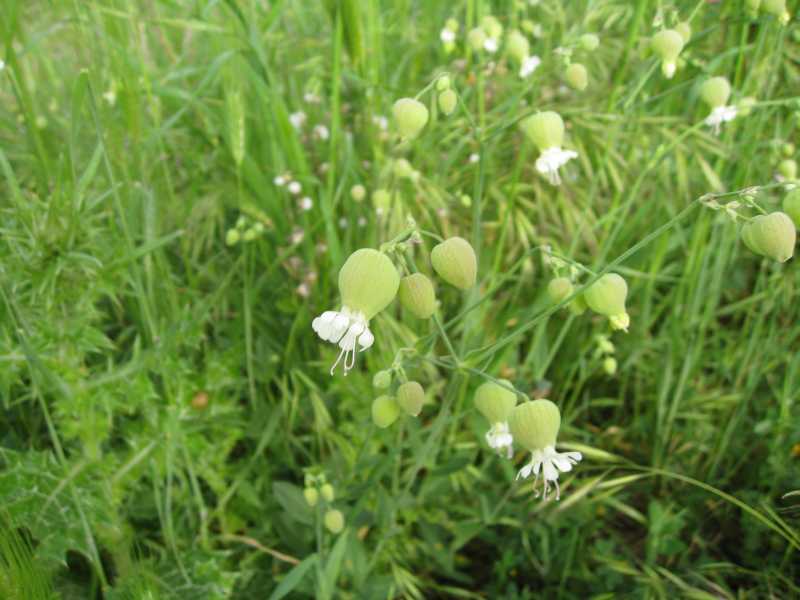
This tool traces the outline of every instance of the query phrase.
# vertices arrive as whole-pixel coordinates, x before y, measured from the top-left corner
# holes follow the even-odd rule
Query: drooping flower
[[[533,472],[535,476],[534,487],[535,496],[539,496],[537,485],[541,473],[543,480],[543,499],[546,500],[552,483],[556,491],[556,500],[560,500],[559,472],[569,472],[582,458],[581,452],[557,452],[555,446],[560,424],[560,411],[554,403],[545,398],[532,401],[527,401],[515,407],[509,417],[509,427],[515,441],[531,452],[531,461],[520,469],[516,478],[528,478]]]
[[[738,115],[737,107],[732,105],[728,106],[727,102],[730,97],[731,91],[730,85],[727,79],[723,77],[714,77],[705,81],[700,88],[700,94],[703,101],[707,103],[712,110],[708,117],[704,121],[705,124],[711,127],[715,135],[719,134],[722,123],[731,121]]]
[[[357,353],[368,349],[374,343],[374,337],[369,328],[369,321],[391,303],[397,293],[400,281],[400,277],[392,261],[383,253],[373,249],[364,248],[355,252],[349,257],[340,270],[338,282],[342,305],[339,311],[326,311],[312,321],[313,330],[324,340],[337,344],[342,349],[330,372],[331,376],[338,365],[342,361],[345,376],[354,365]]]
[[[668,29],[656,33],[651,40],[651,46],[662,62],[661,66],[663,75],[669,80],[673,77],[677,68],[677,59],[684,46],[684,38],[677,30]]]
[[[477,409],[489,422],[491,426],[485,437],[488,445],[499,453],[505,451],[509,460],[513,455],[513,437],[509,430],[508,418],[517,401],[517,395],[509,389],[511,385],[507,380],[500,380],[504,385],[489,381],[483,384],[476,390],[474,402]]]
[[[546,176],[552,185],[560,185],[561,181],[558,169],[579,155],[575,151],[562,149],[565,128],[564,123],[559,114],[552,111],[546,111],[532,115],[521,121],[520,126],[529,139],[538,147],[541,153],[536,162],[536,168],[538,172]]]
[[[608,317],[613,329],[627,330],[630,320],[626,310],[625,304],[627,293],[627,284],[621,276],[615,273],[607,273],[594,282],[584,293],[585,302],[594,312]]]

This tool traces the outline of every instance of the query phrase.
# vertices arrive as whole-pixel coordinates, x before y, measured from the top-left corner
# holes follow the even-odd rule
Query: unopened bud
[[[350,192],[351,198],[357,202],[361,202],[366,196],[366,191],[363,185],[357,184],[351,188]]]
[[[234,229],[229,229],[226,234],[225,243],[229,246],[233,246],[237,244],[240,240],[240,234],[238,230]]]
[[[418,416],[421,411],[425,398],[424,388],[417,381],[409,381],[399,386],[397,390],[397,403],[404,412],[414,417]]]
[[[382,395],[375,399],[372,404],[371,411],[373,422],[380,428],[387,428],[393,424],[399,416],[400,412],[399,406],[393,397],[386,395]]]
[[[450,89],[451,84],[450,79],[447,75],[443,75],[437,79],[436,84],[436,90],[440,92]]]
[[[438,105],[443,114],[449,116],[455,110],[457,103],[457,95],[455,91],[451,89],[447,89],[438,95]]]
[[[797,180],[797,164],[795,160],[790,158],[788,158],[781,161],[778,166],[778,171],[781,176],[786,180]]]
[[[581,91],[585,90],[588,84],[588,72],[585,66],[580,63],[573,63],[566,69],[565,78],[570,87],[578,91]]]
[[[606,357],[603,361],[603,368],[606,373],[610,376],[612,376],[616,373],[617,369],[617,362],[615,358],[611,357]]]
[[[474,51],[478,51],[482,50],[487,37],[486,34],[482,28],[474,28],[468,33],[467,38],[468,43]]]
[[[580,44],[584,50],[591,52],[595,50],[599,47],[599,37],[595,34],[589,33],[585,33],[580,38]]]
[[[690,24],[686,21],[679,23],[675,26],[675,30],[680,34],[683,40],[684,45],[690,41],[691,37],[691,28]]]
[[[517,30],[513,30],[507,35],[506,46],[508,53],[516,62],[520,64],[528,57],[530,48],[527,38]]]
[[[304,497],[307,503],[310,507],[314,507],[318,502],[319,498],[319,494],[316,488],[310,487],[306,487],[303,492]]]
[[[412,98],[403,98],[396,101],[393,107],[393,114],[396,124],[398,133],[405,139],[410,139],[416,137],[425,126],[428,120],[428,111],[424,104]]]
[[[431,264],[438,275],[448,283],[462,290],[466,290],[475,284],[477,273],[477,258],[471,245],[461,237],[451,237],[433,248],[431,255]]]
[[[374,374],[372,384],[377,389],[386,389],[390,387],[392,379],[392,374],[390,370],[382,370]]]
[[[415,273],[401,279],[398,295],[401,304],[415,316],[422,319],[426,319],[432,316],[436,309],[436,298],[433,285],[429,278],[423,274],[419,273]]]
[[[328,531],[334,534],[338,534],[343,530],[345,522],[343,514],[339,510],[331,509],[324,514],[324,525]]]
[[[491,15],[485,15],[481,21],[481,26],[489,37],[499,40],[503,33],[503,26],[497,18]]]
[[[325,501],[330,503],[334,501],[335,495],[334,489],[332,485],[328,483],[326,483],[321,486],[320,491],[322,496]]]
[[[568,277],[557,277],[550,281],[547,287],[547,295],[554,304],[558,304],[573,293],[574,289],[573,285]]]

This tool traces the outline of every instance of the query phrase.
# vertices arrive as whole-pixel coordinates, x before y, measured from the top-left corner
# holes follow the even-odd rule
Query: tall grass
[[[774,180],[783,145],[797,140],[800,47],[796,22],[748,14],[741,2],[660,1],[413,2],[409,0],[304,2],[110,0],[58,2],[7,0],[0,7],[0,340],[1,445],[0,498],[14,536],[0,542],[0,578],[8,598],[263,598],[792,597],[799,594],[797,510],[800,372],[797,265],[760,259],[740,244],[737,224],[707,201],[744,200],[740,191],[756,186],[759,206],[777,211],[785,189]],[[347,378],[327,374],[336,354],[311,331],[311,319],[338,304],[337,271],[353,249],[379,246],[405,231],[409,219],[434,236],[468,238],[479,255],[478,285],[466,294],[439,284],[439,324],[413,320],[396,303],[370,323],[377,341]],[[586,456],[562,483],[562,501],[541,503],[514,477],[523,453],[510,462],[495,456],[482,443],[487,423],[472,409],[473,391],[484,380],[503,378],[528,397],[548,397],[562,408],[562,442]],[[611,269],[627,278],[630,331],[611,333],[604,318],[561,310],[545,297],[554,262],[583,271],[583,285]],[[522,80],[504,58],[467,49],[465,33],[491,12],[510,30],[530,18],[543,28],[531,49],[544,60],[532,78]],[[553,188],[533,169],[537,151],[519,132],[518,121],[539,109],[558,110],[568,125],[568,144],[580,154],[565,170],[563,186]],[[425,385],[428,401],[421,414],[381,431],[371,421],[372,377],[393,364]],[[736,97],[756,96],[757,106],[713,136],[703,124],[708,109],[698,98],[699,84],[715,74],[729,78]],[[646,46],[656,18],[690,20],[693,32],[675,79],[666,80]],[[402,145],[379,125],[398,97],[416,97],[424,90],[432,120],[414,142]],[[557,51],[588,31],[600,36],[600,48],[573,54],[589,68],[590,84],[583,93],[562,89],[563,67]],[[306,479],[323,475],[334,487],[346,529],[336,536],[323,527],[324,504],[310,508],[301,494]],[[460,99],[454,116],[440,114],[429,87],[447,72]],[[391,190],[394,204],[382,213],[349,195],[354,184]],[[457,49],[446,55],[438,34],[450,16],[461,23]],[[404,156],[421,175],[416,182],[395,177],[391,164]],[[617,372],[605,372],[597,336],[613,342]],[[227,246],[226,235],[240,221],[255,239]],[[408,253],[424,273],[433,236]],[[297,197],[273,181],[285,173],[303,186]],[[298,131],[290,115],[303,110],[307,122]]]

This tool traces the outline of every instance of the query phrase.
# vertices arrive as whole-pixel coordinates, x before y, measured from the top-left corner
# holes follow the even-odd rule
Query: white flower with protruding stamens
[[[536,69],[538,68],[541,63],[541,59],[536,55],[526,57],[522,62],[519,72],[519,76],[522,78],[526,78],[533,74]]]
[[[565,127],[559,114],[551,111],[546,111],[535,114],[521,121],[520,125],[524,132],[539,149],[541,153],[535,164],[537,171],[546,176],[552,185],[560,185],[561,181],[558,170],[570,160],[577,158],[578,154],[574,151],[562,149]]]
[[[737,117],[738,113],[737,107],[726,105],[731,93],[731,88],[727,79],[723,77],[714,77],[705,81],[700,88],[700,95],[704,102],[710,106],[711,112],[707,118],[703,122],[710,127],[715,135],[719,134],[722,123],[728,122]]]
[[[543,499],[546,500],[552,483],[556,491],[556,500],[560,500],[559,472],[569,472],[582,458],[581,452],[556,452],[555,446],[560,423],[560,413],[558,407],[548,399],[539,399],[534,401],[527,401],[513,409],[509,417],[509,428],[515,440],[531,452],[531,461],[520,469],[516,478],[528,478],[532,473],[535,477],[534,490],[536,497],[540,494],[537,489],[540,473],[543,479]]]
[[[353,368],[358,352],[366,350],[374,343],[374,337],[369,328],[369,321],[378,313],[388,306],[394,298],[399,288],[400,277],[392,261],[383,253],[373,249],[360,249],[349,257],[339,272],[339,289],[343,305],[339,311],[326,311],[312,321],[312,327],[319,337],[326,341],[337,344],[341,350],[330,371],[332,375],[341,361],[345,374]]]

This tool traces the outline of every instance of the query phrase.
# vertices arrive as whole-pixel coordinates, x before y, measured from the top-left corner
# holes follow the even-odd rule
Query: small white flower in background
[[[539,149],[541,153],[535,164],[537,171],[546,176],[551,185],[560,185],[561,181],[559,173],[559,169],[571,159],[577,158],[578,154],[574,151],[562,149],[565,126],[559,114],[551,111],[546,111],[535,114],[521,121],[520,125],[525,133]]]
[[[708,117],[703,122],[710,127],[715,135],[719,134],[722,123],[732,121],[737,115],[737,108],[734,106],[728,106],[727,103],[731,94],[731,88],[727,79],[723,77],[712,77],[704,82],[700,89],[700,95],[703,101],[711,107],[711,112]]]
[[[367,225],[367,220],[365,217],[361,216],[358,220],[357,222],[358,226],[363,227]]]
[[[310,210],[313,206],[313,202],[311,198],[309,196],[305,196],[299,201],[299,205],[302,210],[306,211]]]
[[[374,343],[374,337],[369,328],[369,321],[390,304],[396,295],[400,284],[400,276],[391,260],[385,254],[373,249],[360,249],[349,257],[339,272],[338,283],[342,304],[340,311],[326,311],[312,321],[312,327],[321,339],[338,345],[341,350],[330,371],[332,376],[340,361],[343,365],[345,376],[354,366],[358,352],[366,350]]]
[[[287,178],[283,175],[277,175],[273,180],[274,185],[278,186],[279,187],[283,187],[287,182]]]
[[[533,55],[527,57],[523,60],[520,68],[519,75],[522,78],[526,78],[533,74],[535,70],[539,67],[541,63],[541,59],[537,56]]]
[[[487,38],[483,43],[483,49],[490,53],[494,53],[498,51],[499,45],[498,40],[494,38]]]
[[[453,43],[456,38],[455,32],[447,28],[443,28],[440,33],[440,40],[444,43]]]
[[[324,141],[329,139],[330,135],[328,128],[324,125],[319,124],[315,126],[313,130],[313,135],[317,138]]]
[[[290,243],[294,244],[298,244],[302,242],[304,238],[304,233],[303,229],[297,228],[292,233],[290,237]]]
[[[115,106],[117,97],[113,87],[103,93],[102,98],[111,106]]]
[[[343,217],[339,219],[338,223],[341,229],[346,229],[348,225],[348,220],[344,217]]]
[[[476,407],[491,425],[485,436],[488,446],[500,453],[504,452],[509,460],[513,455],[513,437],[509,431],[508,418],[517,401],[517,395],[511,390],[512,384],[505,380],[500,380],[503,385],[493,382],[486,382],[477,388],[474,401]]]
[[[306,114],[302,111],[298,111],[290,114],[289,119],[290,122],[295,129],[301,129],[305,122],[307,118]]]
[[[296,289],[297,294],[304,298],[307,298],[310,294],[310,288],[308,284],[304,282],[303,281]]]
[[[320,97],[316,94],[312,92],[306,92],[303,97],[305,102],[311,104],[319,104],[320,102]]]
[[[388,121],[387,117],[381,115],[377,115],[372,118],[373,123],[378,126],[381,130],[386,131],[388,128]]]
[[[4,70],[5,68],[6,63],[1,59],[0,60],[0,71]]]
[[[477,153],[472,153],[469,157],[469,162],[474,164],[475,163],[479,162],[480,158],[479,154]]]
[[[556,491],[556,500],[560,500],[559,472],[569,472],[582,458],[581,452],[556,452],[555,446],[560,423],[560,412],[557,406],[548,399],[539,399],[534,401],[527,401],[515,407],[509,415],[509,427],[514,440],[531,452],[531,461],[520,469],[516,478],[528,478],[531,474],[535,474],[534,489],[536,497],[540,495],[537,486],[541,472],[543,480],[543,499],[546,500],[552,483]]]
[[[295,181],[290,181],[287,186],[287,190],[292,194],[295,195],[299,194],[302,190],[302,186],[299,182]]]

